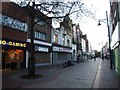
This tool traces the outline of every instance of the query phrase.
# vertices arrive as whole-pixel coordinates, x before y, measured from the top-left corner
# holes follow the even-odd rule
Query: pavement
[[[115,70],[111,70],[109,66],[109,60],[105,60],[103,61],[99,58],[97,58],[96,61],[92,60],[87,60],[83,62],[77,63],[76,63],[72,66],[65,68],[64,68],[60,65],[48,66],[44,66],[36,68],[36,74],[42,75],[41,76],[41,77],[34,79],[24,79],[20,77],[23,75],[27,75],[27,69],[13,70],[6,70],[2,71],[2,87],[5,88],[14,88],[18,89],[29,88],[111,88],[118,89],[118,75]]]
[[[111,70],[110,68],[110,64],[109,60],[105,59],[105,60],[100,62],[99,67],[98,67],[96,76],[93,88],[111,88],[118,89],[119,88],[118,85],[118,81],[119,79],[118,78],[119,76],[115,70]]]

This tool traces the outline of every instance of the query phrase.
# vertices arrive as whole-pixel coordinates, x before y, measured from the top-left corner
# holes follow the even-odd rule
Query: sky
[[[109,14],[109,0],[96,0],[98,1],[94,0],[85,0],[85,2],[88,6],[93,5],[95,7],[96,13],[96,18],[97,20],[89,19],[87,19],[87,22],[82,24],[80,24],[80,27],[83,33],[83,34],[87,34],[87,35],[89,42],[90,44],[91,42],[92,49],[100,51],[102,46],[105,45],[106,41],[108,41],[108,33],[107,24],[103,22],[101,22],[101,26],[98,26],[98,20],[99,19],[106,19],[106,11],[108,11],[108,16]],[[107,20],[103,20],[105,21]]]

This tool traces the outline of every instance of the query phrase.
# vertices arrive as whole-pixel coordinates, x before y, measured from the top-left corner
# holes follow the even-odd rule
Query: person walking
[[[93,59],[94,57],[94,61],[96,61],[96,56],[94,54]]]
[[[104,61],[104,56],[102,52],[102,61]]]
[[[94,55],[94,61],[96,61],[96,57]]]

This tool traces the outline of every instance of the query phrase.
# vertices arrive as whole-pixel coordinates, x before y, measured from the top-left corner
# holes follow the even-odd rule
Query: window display
[[[23,59],[23,50],[11,49],[10,49],[6,51],[5,60],[7,62],[16,62],[24,60]]]

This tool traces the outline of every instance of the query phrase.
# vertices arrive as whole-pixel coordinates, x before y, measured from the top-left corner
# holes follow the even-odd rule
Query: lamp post
[[[104,51],[103,47],[104,49],[103,42],[103,41],[98,44],[101,45],[102,49],[101,47],[101,54],[100,54],[103,61],[104,59],[104,54],[103,49]]]
[[[108,14],[106,10],[106,19],[100,20],[98,20],[99,24],[98,22],[98,26],[102,25],[101,24],[100,22],[104,22],[102,21],[107,20],[107,24],[108,32],[109,44],[109,50],[110,56],[109,54],[110,62],[110,69],[114,68],[112,66],[112,55],[110,42],[110,30],[108,22]]]
[[[102,50],[101,55],[103,61],[104,59],[104,52],[103,41],[102,42]]]

